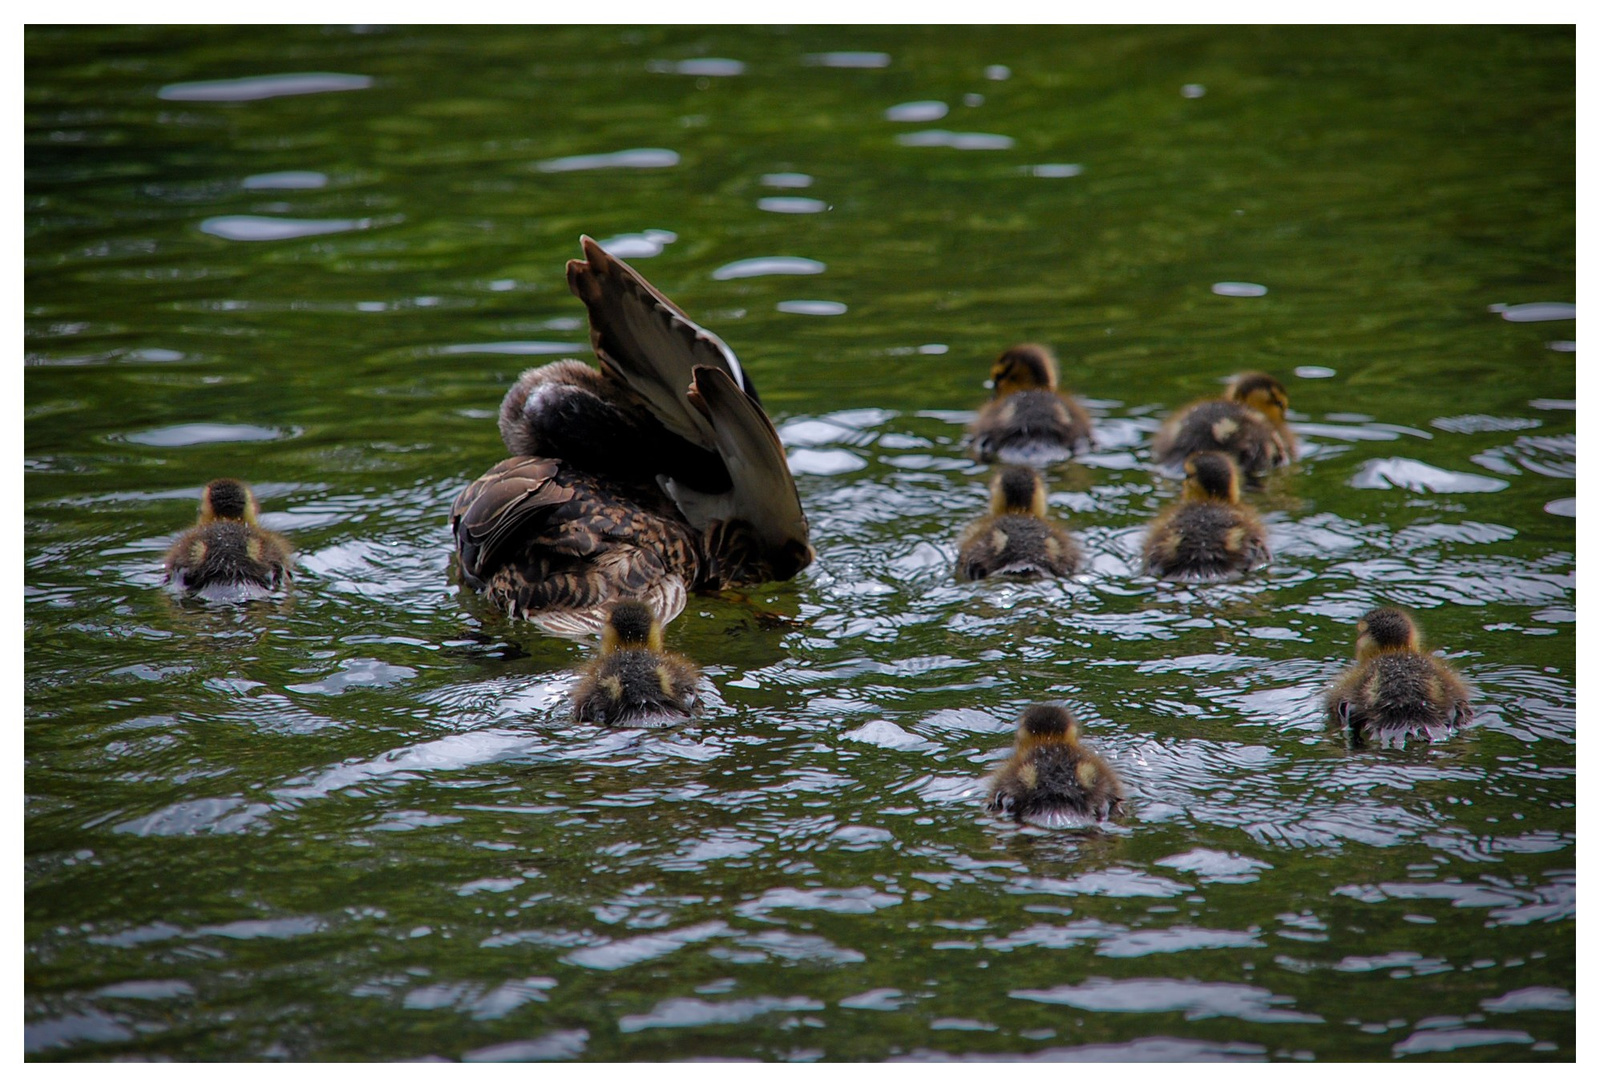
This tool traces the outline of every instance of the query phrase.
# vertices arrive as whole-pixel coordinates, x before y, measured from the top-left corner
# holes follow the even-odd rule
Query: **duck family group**
[[[781,443],[746,370],[720,337],[698,325],[628,265],[584,236],[584,259],[567,263],[568,286],[586,306],[598,368],[568,359],[523,372],[502,401],[498,426],[510,455],[465,488],[450,515],[461,579],[511,616],[567,638],[600,635],[599,653],[582,671],[571,696],[575,719],[615,725],[688,718],[699,710],[699,669],[664,646],[662,630],[685,608],[688,594],[790,579],[815,559],[808,525]],[[1271,560],[1265,529],[1240,492],[1298,455],[1283,385],[1265,373],[1235,376],[1222,397],[1187,405],[1167,419],[1152,442],[1154,459],[1185,474],[1179,500],[1151,521],[1142,550],[1145,572],[1162,580],[1203,581],[1245,575]],[[1067,577],[1080,568],[1083,550],[1068,529],[1048,516],[1046,489],[1032,465],[1067,459],[1094,447],[1089,415],[1059,384],[1056,361],[1046,347],[1029,344],[1005,350],[990,370],[993,393],[970,428],[970,449],[978,460],[1001,463],[991,483],[991,509],[960,537],[956,574],[965,579]],[[1325,695],[1329,718],[1356,743],[1440,738],[1472,716],[1465,684],[1443,661],[1422,651],[1414,621],[1399,609],[1380,606],[1357,622],[1356,661]],[[1059,704],[1029,706],[1018,721],[1014,752],[989,778],[989,808],[1013,818],[1049,826],[1079,825],[1117,817],[1124,793],[1113,767],[1080,743],[1077,719]],[[293,554],[286,539],[260,526],[258,502],[244,482],[218,478],[203,489],[198,523],[173,543],[166,556],[168,582],[180,591],[235,598],[280,589],[289,581]]]

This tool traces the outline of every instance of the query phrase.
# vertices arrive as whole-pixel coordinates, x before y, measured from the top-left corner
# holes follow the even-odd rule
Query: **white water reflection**
[[[1015,145],[1013,137],[998,134],[969,132],[954,132],[942,130],[928,130],[922,132],[903,134],[896,137],[896,142],[905,147],[946,147],[961,150],[1005,150]]]
[[[815,275],[826,271],[827,266],[822,262],[806,258],[786,256],[776,256],[744,259],[723,265],[711,272],[711,278],[719,281],[773,275]]]
[[[637,148],[613,152],[570,156],[540,161],[535,167],[542,172],[553,173],[608,169],[655,169],[668,168],[678,165],[681,157],[673,150],[661,148]]]
[[[278,241],[346,232],[366,229],[373,225],[372,219],[298,219],[251,215],[227,215],[211,217],[202,221],[198,228],[204,233],[234,241]]]
[[[1291,1010],[1294,1000],[1259,987],[1232,983],[1186,981],[1164,978],[1115,979],[1093,978],[1080,985],[1064,985],[1045,990],[1017,990],[1008,994],[1014,998],[1068,1006],[1099,1012],[1146,1013],[1182,1011],[1186,1020],[1226,1017],[1261,1023],[1322,1023],[1323,1016]]]
[[[1500,491],[1510,485],[1504,480],[1446,470],[1409,458],[1395,457],[1377,460],[1369,460],[1349,482],[1352,487],[1364,489],[1389,489],[1397,487],[1419,493],[1479,493]]]
[[[942,101],[932,100],[921,100],[898,104],[885,110],[884,117],[889,121],[909,123],[925,123],[942,119],[949,111],[948,105]]]
[[[337,92],[367,89],[373,85],[373,78],[366,76],[327,72],[305,72],[205,81],[166,84],[156,93],[159,98],[171,101],[204,102],[244,102],[284,96]]]

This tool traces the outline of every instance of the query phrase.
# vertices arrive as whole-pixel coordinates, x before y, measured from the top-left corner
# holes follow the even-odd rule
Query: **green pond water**
[[[1575,1055],[1575,40],[1572,28],[272,28],[30,29],[25,36],[25,1039],[31,1059],[1151,1059],[1572,1060]],[[788,446],[819,560],[792,583],[690,602],[667,641],[705,666],[709,713],[681,729],[614,731],[570,724],[564,696],[587,650],[501,618],[453,582],[447,507],[502,452],[493,412],[521,368],[588,351],[583,311],[563,280],[583,232],[604,241],[740,354]],[[1277,557],[1260,577],[1198,590],[1139,577],[1141,526],[1176,493],[1147,452],[1160,418],[1245,367],[1284,379],[1305,457],[1255,495]],[[957,584],[954,537],[983,508],[987,476],[961,446],[991,357],[1019,339],[1050,342],[1095,418],[1100,450],[1047,473],[1053,503],[1091,556],[1087,572],[1060,584]],[[1472,726],[1436,746],[1352,751],[1321,719],[1318,695],[1350,659],[1355,618],[1379,602],[1406,606],[1477,693]],[[982,784],[1025,705],[1063,699],[1128,786],[1130,815],[1101,835],[1021,830],[984,813]],[[209,478],[227,473],[255,483],[267,523],[299,550],[293,590],[246,606],[182,601],[163,589],[160,559]]]

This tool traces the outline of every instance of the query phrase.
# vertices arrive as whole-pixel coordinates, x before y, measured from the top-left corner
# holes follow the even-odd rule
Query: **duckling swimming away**
[[[1151,523],[1145,542],[1145,572],[1153,576],[1170,580],[1209,580],[1243,573],[1266,564],[1271,558],[1264,528],[1254,511],[1240,499],[1239,471],[1231,456],[1217,452],[1193,454],[1185,464],[1186,475],[1179,502],[1159,514]]]
[[[1070,711],[1060,705],[1045,704],[1028,707],[1019,718],[1013,755],[991,775],[988,810],[1025,822],[1052,828],[1080,827],[1120,815],[1124,799],[1122,784],[1107,762],[1079,744],[1079,724]]]
[[[198,521],[172,544],[165,556],[166,580],[182,590],[216,595],[231,590],[276,590],[289,580],[292,548],[285,538],[259,526],[259,505],[251,489],[238,479],[224,478],[208,482],[201,496]]]
[[[611,605],[604,625],[599,656],[585,667],[573,692],[574,720],[592,721],[608,725],[686,719],[699,712],[699,669],[685,657],[664,650],[661,624],[648,604],[638,600],[622,600]]]
[[[1159,464],[1175,469],[1197,452],[1218,451],[1230,454],[1252,480],[1297,457],[1298,442],[1286,419],[1288,399],[1283,385],[1266,373],[1253,371],[1237,375],[1229,384],[1223,398],[1199,401],[1182,408],[1167,419],[1152,442],[1152,453]]]
[[[1058,391],[1058,367],[1054,355],[1043,345],[1025,344],[1008,348],[991,367],[990,383],[994,398],[983,407],[969,430],[973,454],[980,460],[1042,465],[1093,449],[1091,420],[1084,408],[1070,395]]]
[[[680,614],[688,593],[790,579],[813,560],[809,529],[781,444],[740,362],[721,339],[696,324],[630,267],[584,236],[585,260],[568,261],[568,286],[587,307],[598,370],[569,359],[524,372],[504,397],[498,425],[511,456],[467,487],[452,505],[451,519],[463,580],[513,617],[525,617],[549,632],[580,638],[600,630],[609,605],[622,598],[644,599],[663,624]]]
[[[1009,466],[998,471],[992,480],[990,512],[966,529],[958,546],[957,571],[963,579],[974,580],[999,575],[1026,579],[1069,576],[1079,568],[1082,550],[1067,529],[1047,517],[1047,495],[1041,478],[1031,467]]]
[[[1443,739],[1452,729],[1468,724],[1473,715],[1467,686],[1445,662],[1421,650],[1419,633],[1411,617],[1397,608],[1378,608],[1370,611],[1357,623],[1356,662],[1326,693],[1328,714],[1359,743],[1377,739],[1380,745],[1401,744],[1408,738]]]

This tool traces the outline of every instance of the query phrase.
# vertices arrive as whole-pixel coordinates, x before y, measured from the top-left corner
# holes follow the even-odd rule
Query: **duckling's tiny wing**
[[[748,523],[771,556],[805,554],[806,558],[793,568],[797,570],[810,562],[809,528],[786,457],[775,427],[757,402],[736,386],[732,378],[722,370],[698,366],[693,369],[693,385],[687,399],[700,411],[714,435],[716,448],[727,467],[733,485],[729,505],[732,516]]]
[[[708,449],[715,448],[715,435],[702,416],[691,408],[686,397],[696,367],[706,367],[725,373],[741,391],[754,393],[736,356],[718,336],[699,326],[627,264],[609,254],[586,235],[580,240],[587,260],[568,261],[568,287],[588,308],[592,345],[603,367],[642,399],[656,418],[674,434]]]

